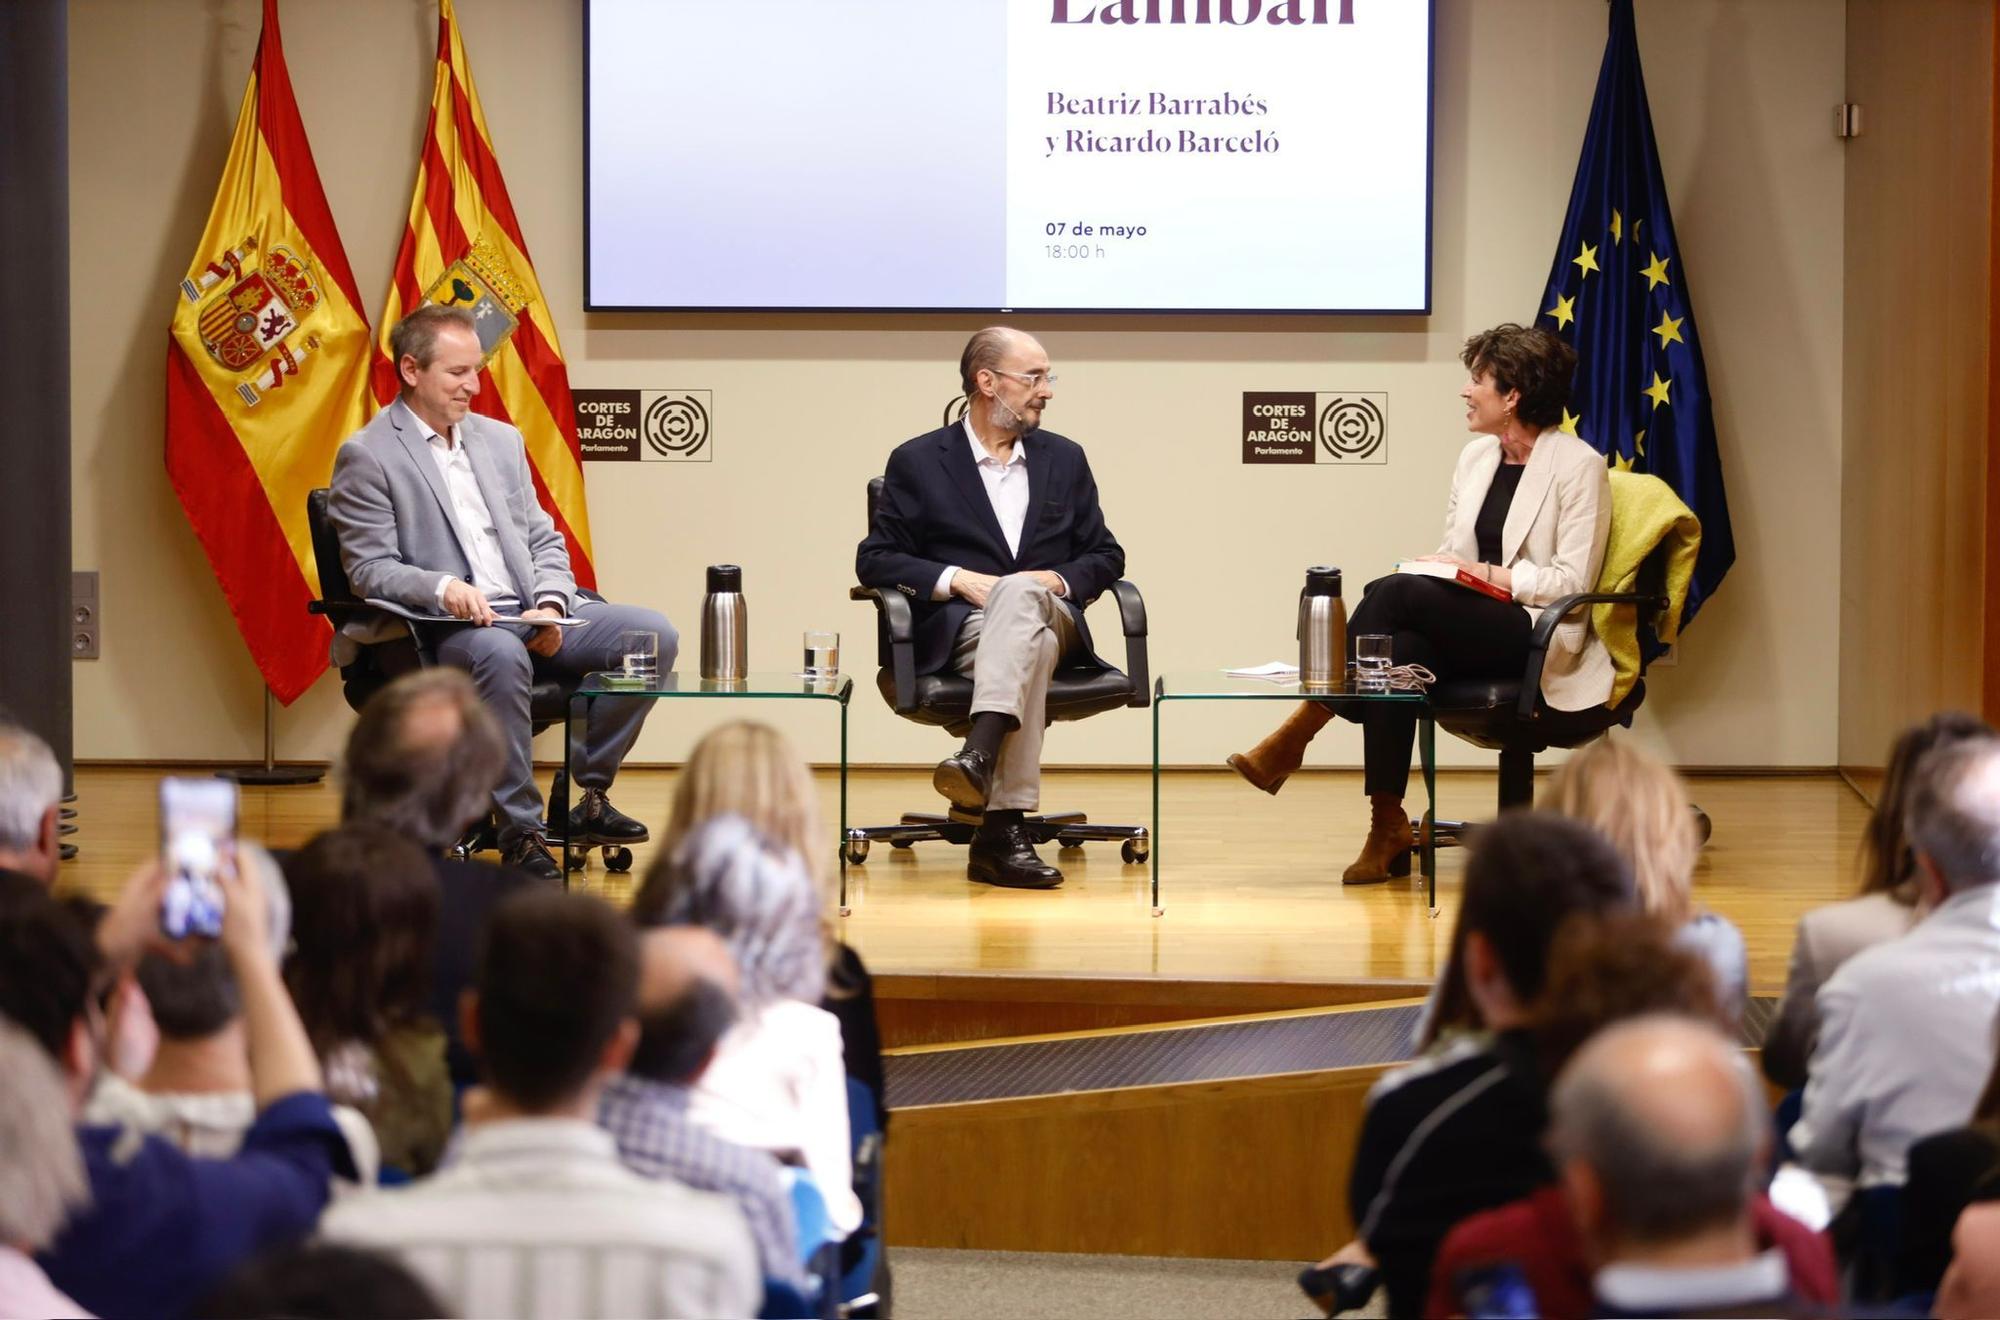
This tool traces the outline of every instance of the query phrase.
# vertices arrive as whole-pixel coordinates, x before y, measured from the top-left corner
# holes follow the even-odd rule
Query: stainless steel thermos
[[[741,591],[743,570],[737,565],[712,565],[706,571],[706,593],[701,614],[700,676],[704,679],[739,680],[748,674],[747,636],[747,606]]]
[[[1338,567],[1318,566],[1309,568],[1299,599],[1297,629],[1301,686],[1338,693],[1346,689],[1346,645],[1347,617],[1342,598],[1342,575]]]

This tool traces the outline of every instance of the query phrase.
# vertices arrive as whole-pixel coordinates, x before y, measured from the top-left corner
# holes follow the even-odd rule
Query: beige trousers
[[[953,648],[952,669],[975,680],[971,713],[999,712],[1017,719],[1019,726],[1003,738],[988,796],[987,809],[1034,811],[1039,806],[1040,756],[1046,724],[1046,696],[1051,677],[1061,660],[1080,650],[1081,638],[1072,615],[1056,594],[1025,574],[1002,576],[989,594],[984,610],[975,610],[963,624]]]

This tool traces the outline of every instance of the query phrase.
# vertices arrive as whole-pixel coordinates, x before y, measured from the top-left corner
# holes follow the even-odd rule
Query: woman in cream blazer
[[[1477,435],[1460,453],[1446,505],[1443,540],[1429,559],[1451,564],[1505,590],[1510,602],[1440,579],[1396,572],[1368,584],[1349,624],[1348,635],[1391,634],[1394,665],[1420,664],[1441,678],[1518,677],[1525,665],[1529,635],[1545,606],[1565,595],[1593,590],[1602,564],[1610,521],[1609,480],[1603,454],[1559,428],[1576,364],[1575,352],[1549,331],[1508,324],[1475,335],[1465,344],[1467,427]],[[1373,883],[1409,873],[1413,832],[1403,806],[1417,721],[1414,707],[1403,703],[1370,703],[1360,708],[1372,826],[1359,858],[1343,875],[1344,884]],[[1589,611],[1577,611],[1557,627],[1542,674],[1541,697],[1552,709],[1577,710],[1608,701],[1614,677],[1612,658],[1591,629]],[[1251,784],[1273,794],[1302,762],[1306,746],[1332,715],[1326,705],[1306,701],[1263,743],[1228,760]]]

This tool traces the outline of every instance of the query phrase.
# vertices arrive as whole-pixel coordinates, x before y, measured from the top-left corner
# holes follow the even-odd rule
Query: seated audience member
[[[1760,1051],[1764,1076],[1789,1091],[1803,1088],[1819,1028],[1817,994],[1829,977],[1854,953],[1906,934],[1919,918],[1916,865],[1905,835],[1904,818],[1916,763],[1933,748],[1974,737],[1991,736],[1993,730],[1971,715],[1947,711],[1903,732],[1893,746],[1877,802],[1862,839],[1862,879],[1857,897],[1810,910],[1798,922],[1785,989]]]
[[[1558,937],[1551,952],[1547,986],[1533,1013],[1532,1030],[1544,1075],[1554,1077],[1583,1044],[1606,1026],[1645,1015],[1667,1013],[1733,1030],[1733,1017],[1723,1010],[1708,960],[1676,941],[1674,931],[1650,916],[1623,916],[1570,923]],[[1425,1314],[1441,1316],[1459,1313],[1465,1296],[1479,1281],[1517,1270],[1545,1320],[1581,1319],[1594,1313],[1590,1257],[1562,1189],[1551,1184],[1507,1205],[1472,1216],[1451,1230],[1437,1253]],[[1777,1247],[1784,1253],[1794,1292],[1809,1301],[1830,1304],[1840,1300],[1836,1269],[1827,1239],[1776,1209],[1760,1192],[1751,1205],[1759,1248]]]
[[[1626,740],[1608,735],[1584,747],[1554,773],[1543,807],[1593,826],[1616,846],[1631,865],[1642,910],[1677,930],[1679,938],[1711,963],[1726,1008],[1739,1019],[1747,999],[1747,954],[1741,931],[1727,919],[1694,903],[1691,881],[1702,843],[1685,784],[1679,775]]]
[[[77,1317],[89,1314],[51,1283],[32,1255],[52,1242],[67,1217],[87,1202],[87,1183],[63,1085],[53,1065],[31,1036],[4,1019],[0,1019],[0,1317]]]
[[[452,1079],[462,1087],[476,1078],[476,1067],[457,1036],[458,1000],[471,982],[477,939],[487,915],[499,900],[520,889],[547,883],[521,871],[479,860],[451,858],[446,853],[487,813],[505,754],[500,728],[464,670],[435,666],[406,675],[377,691],[364,705],[350,733],[341,761],[341,818],[345,824],[369,824],[416,844],[426,852],[439,897],[428,1011],[445,1031]]]
[[[606,1083],[597,1120],[617,1141],[621,1160],[636,1172],[731,1196],[743,1212],[756,1242],[762,1276],[804,1290],[810,1283],[803,1264],[793,1210],[779,1162],[769,1152],[729,1143],[694,1125],[689,1116],[690,1090],[706,1071],[724,1034],[737,1020],[738,973],[726,945],[710,931],[690,926],[656,928],[640,936],[639,1040],[625,1072]]]
[[[1966,1125],[1924,1137],[1910,1145],[1907,1161],[1907,1178],[1901,1199],[1895,1293],[1899,1296],[1936,1292],[1952,1259],[1952,1232],[1962,1213],[1973,1203],[2000,1200],[2000,1058],[1994,1066]]]
[[[426,1012],[438,896],[426,859],[414,845],[366,825],[344,826],[319,835],[291,859],[289,878],[295,916],[291,951],[284,962],[284,977],[324,1068],[330,1097],[361,1112],[374,1128],[383,1166],[416,1175],[434,1168],[451,1133],[453,1093],[445,1065],[443,1033]]]
[[[698,743],[677,780],[660,856],[668,859],[695,828],[719,815],[736,814],[780,848],[790,848],[804,860],[820,889],[823,912],[832,908],[835,896],[824,862],[826,837],[822,832],[817,794],[808,766],[778,730],[758,722],[738,721],[716,728]],[[867,1087],[875,1099],[877,1129],[887,1131],[885,1085],[871,976],[853,948],[830,937],[831,959],[822,1007],[840,1020],[846,1073]]]
[[[30,731],[0,716],[0,872],[14,872],[46,887],[54,884],[60,860],[59,819],[63,780],[60,767],[47,743]]]
[[[1854,954],[1819,992],[1820,1034],[1811,1058],[1801,1113],[1789,1136],[1800,1163],[1819,1175],[1856,1179],[1862,1188],[1903,1184],[1909,1147],[1916,1139],[1961,1123],[1971,1111],[1995,1062],[1993,1025],[2000,1002],[2000,773],[2000,740],[1982,736],[1935,749],[1916,765],[1906,816],[1906,833],[1916,860],[1920,902],[1929,912],[1908,934]]]
[[[483,1068],[483,1102],[469,1113],[455,1159],[437,1174],[400,1188],[380,1189],[345,1198],[328,1212],[321,1227],[326,1238],[395,1252],[460,1313],[473,1316],[570,1317],[745,1316],[755,1312],[761,1293],[754,1246],[740,1210],[727,1198],[636,1174],[621,1164],[613,1137],[595,1124],[604,1083],[627,1068],[636,1040],[637,936],[621,916],[596,898],[544,890],[511,896],[489,918],[461,1029]]]
[[[222,939],[240,995],[258,1115],[233,1158],[193,1158],[165,1140],[116,1127],[82,1124],[77,1130],[90,1196],[39,1258],[50,1280],[83,1307],[102,1315],[181,1315],[235,1265],[258,1251],[306,1236],[326,1203],[333,1173],[353,1174],[347,1148],[324,1097],[318,1064],[277,971],[260,888],[229,870],[221,876],[225,902]],[[94,942],[77,919],[39,888],[17,881],[0,885],[0,1013],[29,1031],[64,1074],[68,1114],[79,1115],[100,1066],[100,993],[109,968],[127,966],[158,940],[156,923],[167,874],[154,861],[144,866],[100,924]]]
[[[400,1261],[386,1253],[350,1246],[315,1241],[262,1255],[240,1268],[197,1311],[212,1320],[259,1320],[280,1315],[288,1320],[426,1320],[451,1314],[437,1296]]]
[[[1540,1143],[1544,1091],[1536,1061],[1528,1011],[1543,990],[1549,950],[1558,928],[1569,918],[1632,910],[1636,901],[1630,869],[1609,843],[1587,825],[1543,813],[1515,812],[1481,830],[1472,843],[1446,977],[1463,997],[1472,1027],[1443,1050],[1386,1075],[1370,1093],[1348,1189],[1358,1239],[1325,1263],[1376,1263],[1388,1292],[1390,1316],[1419,1315],[1437,1246],[1452,1226],[1475,1212],[1512,1201],[1553,1177]]]
[[[1753,1204],[1768,1151],[1769,1116],[1758,1084],[1740,1049],[1708,1024],[1660,1014],[1613,1025],[1584,1044],[1551,1091],[1549,1145],[1589,1257],[1597,1263],[1594,1285],[1597,1315],[1642,1316],[1781,1314],[1802,1306],[1781,1248],[1761,1246]]]
[[[860,1226],[864,1212],[853,1190],[849,1117],[839,1021],[818,1006],[826,984],[826,946],[819,891],[797,851],[778,848],[738,816],[722,816],[704,823],[650,872],[632,908],[641,923],[701,926],[722,937],[738,967],[743,1017],[726,1033],[711,1065],[693,1089],[690,1114],[696,1125],[726,1140],[771,1152],[786,1161],[804,1164],[824,1198],[833,1228],[843,1238]]]

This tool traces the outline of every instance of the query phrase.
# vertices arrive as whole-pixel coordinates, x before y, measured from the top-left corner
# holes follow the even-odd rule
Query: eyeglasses
[[[997,375],[1007,376],[1021,381],[1036,389],[1045,385],[1052,386],[1056,384],[1059,378],[1055,372],[1039,372],[1023,373],[990,368]]]

